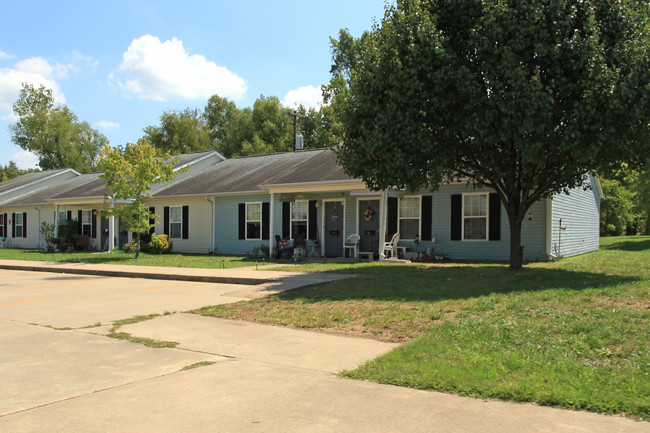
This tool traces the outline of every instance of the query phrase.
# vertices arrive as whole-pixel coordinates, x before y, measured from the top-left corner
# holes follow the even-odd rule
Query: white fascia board
[[[360,181],[351,182],[349,181],[331,181],[327,182],[309,182],[290,184],[260,185],[260,188],[267,190],[272,193],[312,192],[343,191],[365,189],[365,184]]]

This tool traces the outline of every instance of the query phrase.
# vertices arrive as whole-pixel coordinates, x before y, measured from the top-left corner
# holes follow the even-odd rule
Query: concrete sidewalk
[[[0,260],[0,269],[105,276],[201,282],[258,286],[253,297],[260,297],[288,290],[348,278],[352,275],[325,273],[306,273],[273,271],[259,265],[259,270],[255,267],[246,267],[222,269],[216,268],[192,268],[137,266],[104,264],[91,264],[11,260]],[[248,297],[249,299],[251,291],[247,289]]]

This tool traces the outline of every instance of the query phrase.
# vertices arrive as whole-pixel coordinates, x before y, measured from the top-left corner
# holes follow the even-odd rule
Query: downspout
[[[216,204],[214,199],[210,199],[206,194],[205,198],[210,204],[211,202],[211,229],[210,246],[209,253],[214,253],[215,251],[215,233],[216,215],[215,208]]]
[[[38,210],[38,217],[39,215],[38,222],[38,227],[37,225],[38,230],[37,241],[37,248],[40,249],[41,247],[41,235],[40,231],[41,225],[41,210],[40,206],[38,206],[34,205],[33,208]]]
[[[115,230],[115,218],[113,214],[112,213],[109,217],[109,241],[108,252],[112,252],[115,248],[115,240],[114,236]],[[110,209],[114,209],[114,200],[112,199],[111,198]]]
[[[271,258],[273,254],[273,245],[275,236],[274,233],[274,201],[275,193],[270,192],[270,196],[269,217],[269,257]]]
[[[55,206],[54,226],[54,233],[55,237],[58,237],[58,226],[59,216],[58,218],[59,212],[59,206],[57,203]]]
[[[553,230],[553,206],[552,197],[546,198],[546,254],[549,260],[557,258],[553,252],[552,248]]]

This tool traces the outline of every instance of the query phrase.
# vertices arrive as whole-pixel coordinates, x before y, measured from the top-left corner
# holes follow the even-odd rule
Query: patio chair
[[[358,251],[358,245],[360,238],[361,237],[357,234],[351,234],[346,240],[344,244],[344,247],[345,251],[344,256],[348,255],[347,254],[347,251],[350,250],[350,257],[353,258],[357,258],[358,254],[357,249]]]
[[[400,236],[399,232],[392,235],[392,236],[390,241],[384,243],[384,258],[387,258],[387,252],[390,252],[390,257],[393,258],[397,258],[398,256],[397,252],[397,248]]]
[[[87,251],[88,247],[88,235],[82,234],[83,235],[78,235],[75,242],[75,250]]]

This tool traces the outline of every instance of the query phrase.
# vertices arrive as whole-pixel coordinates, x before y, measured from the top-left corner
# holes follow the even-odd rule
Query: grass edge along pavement
[[[113,322],[113,325],[106,336],[110,338],[118,339],[128,341],[132,343],[139,344],[152,348],[174,348],[178,346],[179,342],[158,340],[142,337],[135,337],[128,333],[122,332],[117,332],[120,327],[125,325],[137,323],[153,319],[162,315],[154,313],[154,314],[135,316],[131,318],[118,320]],[[165,312],[163,315],[168,315],[174,313]]]
[[[305,265],[301,270],[355,273],[359,277],[281,293],[252,301],[203,308],[193,312],[205,315],[314,329],[394,341],[406,341],[405,345],[342,375],[353,378],[471,396],[526,402],[612,414],[621,414],[644,421],[650,416],[650,237],[603,238],[601,251],[549,263],[530,263],[522,272],[512,273],[506,265],[485,263],[389,265],[380,263]]]

